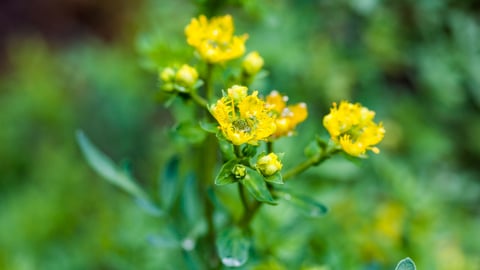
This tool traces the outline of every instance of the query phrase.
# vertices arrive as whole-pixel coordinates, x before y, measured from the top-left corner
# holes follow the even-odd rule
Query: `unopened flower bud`
[[[198,79],[198,73],[195,68],[185,64],[177,71],[176,76],[175,78],[177,83],[187,88],[191,88],[194,86]]]
[[[236,179],[243,179],[245,177],[246,173],[246,168],[245,166],[240,164],[237,164],[233,167],[232,172],[232,173]]]
[[[250,53],[243,59],[242,66],[245,72],[250,75],[254,75],[259,72],[262,68],[264,64],[264,61],[257,51],[254,51]]]
[[[175,72],[172,68],[168,67],[164,69],[163,69],[160,74],[160,79],[164,82],[172,82],[175,77]]]
[[[264,176],[270,176],[278,172],[282,168],[282,164],[279,160],[277,155],[275,153],[271,153],[269,154],[264,156],[258,159],[257,163],[256,164],[257,167]]]
[[[228,96],[232,98],[233,100],[237,102],[242,100],[247,96],[248,88],[244,86],[235,85],[233,86],[227,90],[228,92]]]

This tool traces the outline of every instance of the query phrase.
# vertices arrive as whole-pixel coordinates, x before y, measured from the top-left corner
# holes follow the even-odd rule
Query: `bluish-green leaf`
[[[292,194],[288,192],[282,191],[276,191],[276,194],[281,198],[285,200],[306,216],[313,217],[319,217],[325,215],[328,211],[326,206],[312,199],[305,196],[301,196]]]
[[[227,162],[222,166],[215,179],[215,184],[218,185],[224,185],[236,182],[236,180],[233,175],[232,171],[234,167],[238,162],[238,161],[234,159]]]
[[[239,267],[245,264],[248,259],[248,255],[250,244],[249,240],[243,233],[240,229],[233,227],[235,228],[229,228],[222,232],[220,234],[217,239],[217,247],[218,253],[221,259],[223,264],[228,267]]]
[[[147,237],[147,241],[152,245],[156,247],[165,248],[170,248],[177,249],[181,248],[181,242],[176,235],[172,232],[168,230],[164,230],[161,234],[150,235]]]
[[[165,167],[165,171],[160,175],[159,184],[160,191],[159,192],[160,200],[163,206],[167,211],[171,207],[176,198],[178,192],[178,188],[180,181],[178,178],[179,168],[179,161],[178,157],[174,156],[167,163]]]
[[[158,208],[155,204],[148,200],[144,198],[136,198],[136,200],[135,200],[138,206],[144,210],[147,213],[153,216],[162,216],[164,213],[162,209]]]
[[[256,200],[272,204],[276,204],[270,192],[267,187],[266,183],[263,176],[257,171],[253,169],[247,167],[247,172],[244,178],[240,180],[240,183],[244,185],[250,193]]]
[[[181,202],[181,208],[185,218],[189,225],[190,226],[194,226],[199,220],[202,215],[203,211],[203,206],[199,196],[200,192],[198,188],[197,180],[194,174],[188,174],[184,184]]]
[[[96,148],[90,141],[83,131],[79,130],[76,134],[77,141],[85,157],[92,168],[99,174],[112,184],[120,188],[135,197],[147,199],[146,193],[138,186],[136,184],[132,178],[121,169],[117,166],[116,166],[112,160]]]
[[[399,262],[396,267],[395,270],[416,270],[416,266],[412,259],[411,259],[408,257]]]

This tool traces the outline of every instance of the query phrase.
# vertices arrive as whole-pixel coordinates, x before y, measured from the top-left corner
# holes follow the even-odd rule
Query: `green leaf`
[[[166,230],[161,234],[149,235],[147,238],[148,243],[149,243],[155,247],[164,248],[174,249],[178,249],[181,248],[181,243],[177,236],[176,237],[175,233],[168,230]]]
[[[263,176],[257,171],[248,167],[247,168],[247,172],[244,178],[240,180],[240,183],[243,184],[254,198],[259,201],[264,202],[271,204],[276,204],[269,190],[268,189]]]
[[[222,232],[220,234],[217,239],[217,247],[218,253],[221,259],[223,264],[228,267],[239,267],[245,264],[248,259],[248,254],[250,245],[250,241],[242,232],[239,228],[229,228]]]
[[[198,124],[195,124],[188,121],[176,125],[172,131],[172,134],[176,140],[183,140],[189,143],[196,144],[203,142],[207,135]]]
[[[123,170],[116,166],[112,160],[104,154],[97,149],[90,141],[83,131],[79,130],[76,133],[76,138],[81,150],[91,167],[99,174],[112,184],[118,187],[137,198],[141,198],[146,199],[148,198],[146,194],[140,187],[136,185],[135,181],[127,174]]]
[[[200,127],[205,131],[211,133],[217,133],[219,129],[218,128],[218,123],[206,122],[208,121],[203,120],[199,122]]]
[[[328,145],[328,141],[326,141],[319,136],[317,136],[316,139],[317,143],[320,148],[324,150],[326,149]]]
[[[179,161],[178,157],[174,156],[168,161],[164,171],[159,178],[159,187],[160,189],[159,194],[161,203],[164,208],[168,210],[172,205],[176,198],[180,181],[178,176],[179,168]]]
[[[161,210],[163,209],[158,208],[155,204],[148,200],[144,198],[136,198],[135,203],[136,201],[137,205],[141,208],[147,213],[153,216],[161,216],[165,213]]]
[[[314,140],[309,143],[304,150],[304,152],[305,156],[310,157],[317,155],[319,152],[320,154],[321,149],[319,145],[317,140]]]
[[[295,195],[288,192],[282,191],[276,191],[276,195],[285,200],[305,215],[311,217],[319,217],[325,215],[328,211],[326,206],[310,198],[303,196]]]
[[[197,80],[193,87],[195,89],[199,88],[204,85],[204,81],[200,80]]]
[[[233,159],[223,164],[215,179],[215,184],[218,185],[223,185],[230,184],[236,182],[236,180],[233,175],[232,172],[234,166],[238,164],[238,160],[234,159]]]
[[[412,259],[411,259],[408,257],[399,262],[396,267],[395,270],[416,270],[416,266]]]
[[[278,172],[270,176],[266,177],[265,176],[265,181],[276,184],[284,184],[283,179],[283,178],[280,172]]]
[[[217,136],[220,150],[221,150],[223,156],[226,160],[230,160],[235,158],[234,148],[232,144],[223,138],[223,135],[221,135],[221,132],[217,132]]]

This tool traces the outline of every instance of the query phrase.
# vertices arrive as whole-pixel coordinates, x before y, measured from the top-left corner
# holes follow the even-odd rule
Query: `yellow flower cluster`
[[[267,105],[271,110],[274,114],[275,118],[276,130],[273,136],[278,137],[286,135],[292,135],[294,130],[297,125],[305,120],[308,116],[307,107],[305,103],[300,103],[290,106],[286,106],[286,102],[288,101],[288,96],[283,96],[276,91],[272,91],[266,98]]]
[[[338,107],[336,103],[333,103],[330,113],[323,118],[323,124],[330,134],[333,141],[338,144],[347,153],[353,156],[363,156],[368,149],[375,153],[379,153],[379,149],[373,146],[380,142],[384,136],[385,130],[382,123],[376,124],[373,120],[375,113],[362,106],[358,103],[354,104],[342,101]]]
[[[237,58],[243,55],[245,51],[245,42],[249,35],[233,36],[234,30],[233,20],[231,16],[227,15],[219,17],[214,17],[209,21],[206,16],[201,15],[197,18],[192,18],[190,24],[186,26],[185,31],[187,39],[187,43],[195,48],[201,57],[209,63],[220,63]]]
[[[248,96],[248,87],[236,85],[228,89],[227,95],[223,97],[210,107],[211,113],[218,122],[220,126],[219,127],[226,139],[227,139],[237,146],[246,143],[256,145],[259,140],[266,140],[271,134],[275,132],[275,120],[271,115],[264,101],[257,97],[258,93],[257,90]]]
[[[197,82],[199,78],[198,72],[195,68],[188,65],[184,64],[177,70],[173,69],[175,68],[168,67],[164,69],[160,72],[159,76],[163,83],[162,89],[166,91],[171,91],[175,89],[181,92],[187,92],[194,87]]]

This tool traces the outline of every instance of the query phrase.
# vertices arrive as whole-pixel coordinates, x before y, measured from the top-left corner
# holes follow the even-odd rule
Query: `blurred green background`
[[[129,168],[145,189],[156,195],[157,178],[177,149],[186,149],[184,142],[172,139],[169,132],[175,121],[158,96],[157,69],[180,59],[186,61],[192,57],[192,50],[187,47],[183,32],[191,17],[204,13],[211,15],[233,14],[237,33],[248,33],[247,51],[258,50],[264,58],[269,76],[253,84],[264,94],[273,89],[289,94],[291,102],[308,102],[310,118],[299,127],[297,136],[281,139],[277,148],[285,153],[285,169],[303,157],[303,147],[317,134],[327,137],[321,121],[332,102],[342,100],[357,101],[377,112],[376,119],[383,122],[387,131],[380,153],[360,162],[353,162],[339,156],[286,184],[298,193],[310,196],[327,205],[331,212],[319,219],[305,217],[286,204],[263,207],[254,222],[255,249],[264,255],[251,258],[245,269],[391,269],[405,256],[413,258],[419,269],[480,269],[480,7],[479,1],[428,0],[420,1],[343,0],[297,1],[212,0],[177,1],[9,0],[0,5],[0,269],[185,269],[180,250],[152,245],[147,241],[148,235],[156,235],[164,221],[149,216],[138,209],[130,197],[104,181],[89,168],[75,141],[75,130],[83,129],[96,145],[121,165]]]

